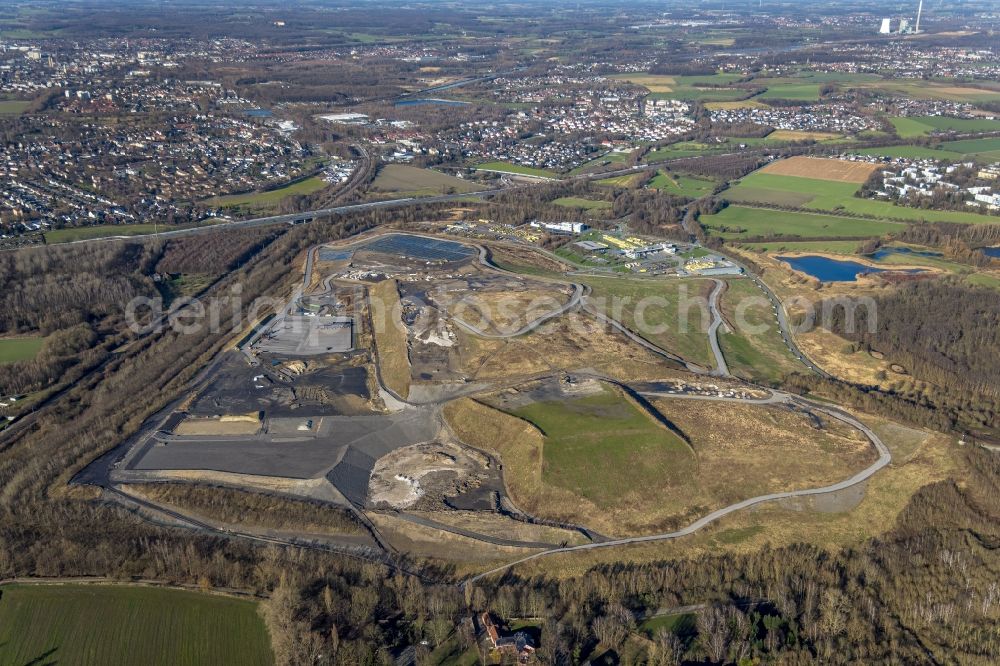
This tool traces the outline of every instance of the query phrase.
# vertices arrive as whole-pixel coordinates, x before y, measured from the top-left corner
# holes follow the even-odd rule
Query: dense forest
[[[1000,389],[996,379],[1000,376],[1000,301],[992,289],[965,284],[956,279],[910,281],[892,290],[875,296],[876,309],[857,308],[853,323],[845,308],[832,305],[828,308],[832,315],[825,324],[838,335],[884,353],[895,362],[901,364],[917,377],[929,382],[997,396]]]
[[[207,284],[248,260],[273,240],[282,230],[250,229],[241,233],[214,233],[208,243],[203,236],[162,240],[39,247],[0,254],[0,282],[18,287],[0,292],[0,334],[36,334],[46,336],[41,349],[35,359],[0,365],[0,395],[25,393],[76,381],[82,373],[107,360],[111,351],[129,338],[129,332],[125,329],[123,315],[129,302],[138,297],[154,298],[162,296],[169,306],[172,275],[193,275],[205,278]]]

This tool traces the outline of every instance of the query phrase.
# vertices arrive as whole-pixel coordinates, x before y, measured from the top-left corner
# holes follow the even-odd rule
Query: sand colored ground
[[[247,490],[258,490],[266,492],[276,492],[302,498],[338,502],[347,506],[348,502],[325,477],[313,479],[295,479],[284,477],[258,476],[216,471],[190,470],[158,470],[129,475],[139,481],[179,481],[208,484],[217,484]]]
[[[566,370],[594,369],[616,378],[624,380],[668,378],[676,374],[679,366],[665,360],[631,341],[622,334],[586,314],[571,313],[549,321],[532,333],[504,340],[486,340],[457,330],[461,362],[460,372],[477,380],[487,380]]]
[[[869,163],[823,158],[803,157],[799,156],[773,162],[762,169],[761,172],[779,175],[794,176],[841,182],[864,183],[873,171],[878,170],[878,165]]]
[[[449,298],[439,297],[450,314],[485,332],[492,334],[510,334],[547,313],[565,305],[569,300],[570,288],[553,286],[545,287],[526,287],[520,289],[500,292],[483,290],[458,294],[448,294]]]
[[[461,193],[476,190],[477,186],[466,181],[437,171],[396,164],[392,164],[382,168],[372,185],[372,189],[382,192],[401,192],[435,194],[452,191]]]
[[[442,442],[429,442],[398,449],[377,460],[368,483],[370,500],[373,506],[386,505],[394,509],[404,509],[413,505],[426,495],[437,497],[454,495],[465,484],[475,486],[484,475],[488,462],[484,455],[470,448]]]
[[[891,528],[908,501],[919,488],[956,472],[955,442],[946,436],[914,429],[876,417],[865,416],[861,419],[876,431],[893,453],[893,464],[881,471],[865,484],[860,500],[853,506],[837,511],[818,510],[814,507],[787,503],[772,503],[730,515],[691,536],[676,540],[547,557],[518,566],[515,570],[520,575],[543,574],[556,577],[580,575],[595,565],[613,562],[646,562],[679,557],[695,557],[701,554],[728,552],[748,553],[758,551],[767,544],[778,547],[805,542],[828,548],[837,548],[856,545]]]
[[[764,103],[749,98],[748,100],[728,101],[705,102],[704,105],[708,110],[726,110],[748,108],[768,108]]]
[[[506,245],[498,245],[489,244],[488,248],[493,261],[502,267],[510,266],[512,270],[521,270],[527,272],[550,273],[560,273],[572,267],[548,255],[544,255],[529,248]]]
[[[638,74],[625,74],[612,77],[619,80],[623,80],[636,85],[644,87],[652,93],[665,93],[672,92],[676,81],[674,77],[665,75]]]
[[[461,560],[467,562],[493,562],[516,559],[538,550],[491,544],[450,532],[421,525],[384,513],[371,513],[367,515],[378,529],[381,535],[398,550],[411,556],[443,560]]]
[[[174,434],[181,435],[252,435],[257,433],[261,426],[260,419],[255,415],[232,415],[219,418],[201,418],[188,416],[174,428]]]
[[[557,546],[564,543],[572,545],[587,542],[586,538],[578,531],[570,530],[518,521],[499,514],[476,511],[431,511],[421,512],[410,512],[418,516],[429,519],[448,526],[498,538],[530,542],[549,543]]]
[[[378,353],[378,360],[383,381],[387,387],[404,398],[408,395],[411,375],[406,330],[399,316],[400,310],[398,288],[395,280],[385,280],[372,286],[370,292],[374,310],[372,314],[375,324],[375,342]]]
[[[581,524],[606,534],[618,536],[667,531],[682,526],[711,511],[743,499],[775,491],[820,486],[842,480],[870,463],[875,456],[866,439],[855,431],[823,418],[823,429],[814,428],[812,418],[781,408],[676,400],[660,400],[653,405],[689,436],[695,455],[677,459],[686,469],[683,475],[662,474],[662,484],[637,488],[622,495],[621,501],[599,505],[576,493],[547,483],[543,471],[546,436],[530,423],[467,398],[447,405],[444,413],[455,434],[471,445],[492,450],[503,460],[505,480],[509,494],[520,509],[546,518]],[[608,469],[608,484],[613,486],[628,469]]]

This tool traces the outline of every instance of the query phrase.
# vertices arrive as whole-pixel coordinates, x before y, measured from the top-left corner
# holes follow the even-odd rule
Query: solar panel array
[[[340,261],[350,259],[353,253],[351,250],[338,250],[326,248],[321,248],[319,252],[319,261]]]
[[[366,250],[427,261],[460,261],[476,253],[475,249],[456,242],[401,234],[393,234],[380,237],[371,241],[364,246]]]

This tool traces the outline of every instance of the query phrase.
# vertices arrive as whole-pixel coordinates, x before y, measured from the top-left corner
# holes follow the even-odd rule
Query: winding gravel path
[[[567,303],[529,322],[517,330],[509,333],[500,333],[494,334],[488,333],[455,316],[451,317],[454,322],[462,328],[475,335],[487,339],[507,339],[520,336],[533,331],[546,322],[571,310],[579,305],[584,293],[583,285],[576,283],[572,283],[575,292]]]
[[[756,505],[777,500],[825,494],[847,489],[865,481],[891,463],[891,453],[879,437],[869,428],[852,416],[840,410],[830,408],[800,397],[776,391],[770,402],[781,400],[807,406],[860,430],[871,442],[879,457],[873,464],[845,480],[824,487],[766,494],[741,501],[712,512],[681,529],[671,532],[557,548],[536,553],[492,569],[467,579],[463,585],[503,572],[519,564],[551,555],[675,539],[692,534],[728,515]],[[729,397],[728,401],[760,402]],[[670,397],[683,397],[678,394]]]

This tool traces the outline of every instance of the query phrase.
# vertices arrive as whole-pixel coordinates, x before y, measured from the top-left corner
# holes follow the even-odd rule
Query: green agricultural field
[[[550,203],[560,206],[572,208],[582,208],[588,210],[597,210],[611,208],[611,202],[589,199],[578,197],[563,197],[554,200]]]
[[[911,117],[894,117],[889,120],[894,127],[898,135],[903,138],[912,138],[929,134],[934,129],[930,125],[920,122],[919,119]]]
[[[932,81],[912,80],[886,80],[863,83],[857,87],[873,88],[892,94],[896,94],[916,99],[941,99],[953,101],[974,103],[1000,101],[1000,91],[983,88],[978,88],[952,80],[936,80]]]
[[[732,205],[715,215],[701,217],[702,224],[725,238],[735,239],[758,236],[786,236],[794,239],[847,237],[851,238],[876,237],[903,230],[903,225],[899,223],[877,221],[814,213],[789,212]]]
[[[732,151],[738,140],[732,139],[733,143],[706,143],[691,141],[680,142],[652,150],[644,156],[642,161],[646,163],[679,158]]]
[[[785,374],[804,371],[805,367],[795,357],[784,343],[771,302],[755,283],[748,279],[730,279],[721,298],[721,308],[727,323],[733,325],[733,331],[720,332],[720,345],[729,368],[736,376],[756,382],[769,384],[779,382]]]
[[[649,182],[649,187],[671,194],[693,198],[697,198],[711,194],[718,183],[710,179],[686,175],[674,174],[662,170]]]
[[[19,115],[25,111],[29,107],[31,103],[27,101],[9,100],[0,100],[0,116],[10,116]]]
[[[593,289],[589,302],[606,315],[620,321],[623,325],[650,342],[674,353],[689,361],[708,367],[715,367],[707,336],[708,316],[707,309],[694,305],[686,312],[688,322],[682,322],[678,306],[682,299],[696,299],[707,296],[714,286],[710,280],[700,279],[663,281],[659,280],[580,276],[579,280]],[[643,303],[647,305],[640,315],[637,310]]]
[[[924,116],[922,117],[893,117],[891,121],[900,137],[909,138],[920,136],[925,136],[935,131],[980,132],[1000,131],[1000,121],[980,118],[974,119],[956,118],[941,116]]]
[[[983,161],[993,161],[1000,160],[1000,138],[983,138],[981,139],[973,139],[949,142],[945,142],[941,144],[942,149],[962,154],[966,157],[971,157]]]
[[[860,186],[856,183],[832,181],[774,174],[758,171],[745,177],[724,193],[726,200],[799,207],[836,213],[841,211],[870,217],[911,221],[948,222],[975,224],[988,224],[995,221],[988,216],[975,213],[916,209],[904,206],[898,206],[890,202],[854,197]]]
[[[673,82],[668,86],[669,90],[659,89],[649,96],[654,99],[677,99],[707,101],[729,101],[747,97],[750,91],[739,88],[715,87],[731,84],[740,79],[740,75],[719,73],[714,75],[678,76],[669,77]]]
[[[441,172],[404,165],[393,164],[382,167],[372,185],[372,191],[391,193],[395,196],[432,196],[447,193],[465,193],[480,189],[479,185]]]
[[[193,592],[141,587],[84,585],[9,585],[0,587],[0,664],[68,664],[100,666],[106,664],[142,664],[146,666],[195,666],[200,664],[269,665],[274,661],[267,632],[255,602]]]
[[[177,225],[151,224],[146,223],[122,225],[99,225],[52,230],[44,232],[44,236],[46,244],[53,244],[116,236],[133,236],[212,225],[225,222],[225,220],[215,218],[198,223]]]
[[[33,359],[36,357],[44,342],[44,337],[31,336],[29,337],[5,338],[0,340],[0,364],[4,364]]]
[[[205,204],[227,208],[265,209],[275,205],[286,197],[294,195],[306,195],[314,193],[330,185],[316,175],[282,187],[267,191],[222,196],[211,198]]]
[[[682,439],[659,424],[613,389],[603,388],[600,393],[568,400],[538,402],[513,410],[513,414],[534,424],[545,436],[542,464],[542,478],[545,483],[559,487],[586,498],[599,507],[608,507],[619,504],[634,488],[656,488],[668,483],[680,486],[696,462],[693,454]]]
[[[965,280],[970,283],[981,286],[989,287],[993,289],[1000,290],[1000,277],[991,274],[979,273],[966,275]]]
[[[858,151],[858,154],[865,155],[908,158],[927,158],[941,160],[958,160],[962,158],[962,154],[956,152],[922,146],[904,145],[869,148]]]
[[[633,85],[644,87],[650,92],[670,92],[675,84],[675,77],[667,75],[637,72],[633,73],[613,75],[610,78],[617,80],[629,82]]]
[[[818,83],[781,83],[773,85],[764,80],[754,81],[767,86],[767,90],[754,98],[757,99],[783,99],[809,101],[814,101],[820,99],[820,89],[821,85]]]
[[[595,181],[597,185],[612,187],[628,188],[634,185],[642,176],[642,174],[627,174],[624,175],[612,177]]]
[[[817,83],[826,83],[853,84],[877,81],[881,80],[880,76],[876,74],[833,72],[819,72],[806,70],[802,70],[795,75],[784,79],[786,82],[807,81]]]
[[[539,169],[505,162],[496,161],[478,164],[475,168],[478,170],[498,172],[555,179],[559,178],[559,174],[553,171],[543,169]]]

